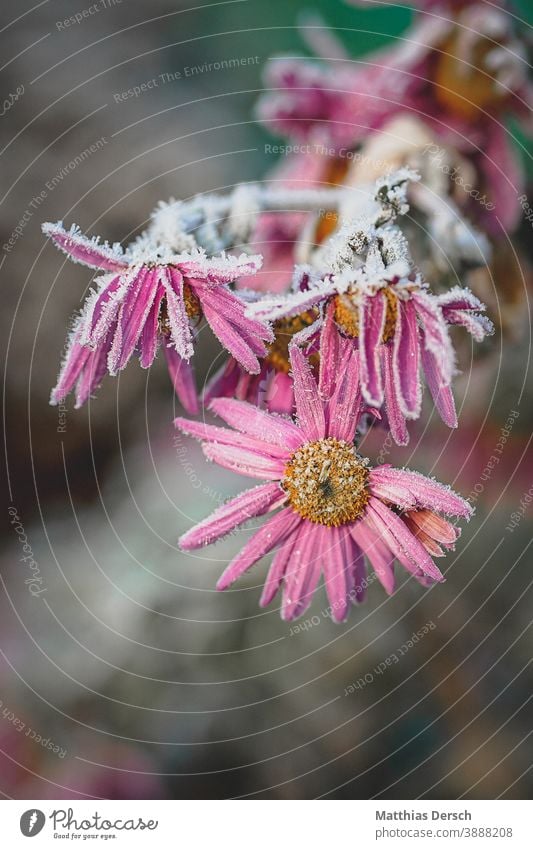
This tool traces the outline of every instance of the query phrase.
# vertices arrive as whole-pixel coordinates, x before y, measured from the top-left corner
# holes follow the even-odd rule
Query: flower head
[[[468,289],[456,287],[441,295],[433,295],[428,286],[413,268],[406,242],[400,230],[390,223],[383,227],[365,221],[345,224],[325,248],[322,261],[333,269],[321,277],[308,273],[308,285],[290,294],[264,298],[248,306],[248,314],[273,322],[318,308],[329,323],[359,351],[362,396],[369,406],[379,408],[385,403],[391,433],[398,444],[406,444],[408,440],[406,420],[419,418],[421,405],[420,371],[421,367],[439,413],[447,426],[456,427],[457,421],[451,383],[455,370],[455,355],[447,326],[454,324],[463,325],[478,342],[492,331],[492,324],[483,314],[485,307]],[[395,199],[402,208],[402,194]]]
[[[265,341],[273,339],[270,329],[262,322],[246,318],[243,301],[229,289],[228,284],[240,276],[254,273],[260,266],[260,257],[242,255],[209,257],[201,250],[176,253],[144,236],[124,252],[119,245],[110,246],[84,237],[75,226],[67,231],[59,224],[44,224],[43,231],[73,260],[107,273],[97,278],[96,286],[76,321],[58,382],[52,393],[52,403],[59,403],[76,385],[76,405],[81,406],[98,386],[106,373],[113,375],[125,367],[133,354],[137,352],[142,367],[147,368],[153,363],[159,344],[163,347],[175,389],[185,408],[192,413],[198,412],[198,405],[190,361],[194,351],[194,330],[201,318],[205,319],[221,343],[247,371],[254,373],[260,370],[258,358],[266,353]]]
[[[289,620],[302,614],[308,608],[322,572],[334,620],[345,620],[350,601],[361,601],[367,584],[366,559],[370,561],[379,580],[390,594],[394,587],[393,561],[397,560],[423,585],[444,579],[430,556],[442,553],[441,546],[452,548],[459,532],[437,513],[469,517],[472,507],[448,488],[416,473],[384,466],[374,469],[357,452],[354,439],[361,409],[359,353],[348,341],[329,332],[322,342],[322,359],[318,383],[298,346],[290,348],[296,407],[296,420],[261,411],[247,403],[223,398],[213,401],[212,408],[233,430],[177,418],[175,424],[184,432],[202,440],[205,457],[237,473],[268,481],[231,500],[181,538],[180,547],[189,550],[213,543],[248,520],[277,510],[253,536],[229,565],[216,586],[223,591],[265,555],[277,548],[261,598],[261,606],[269,603],[283,584],[282,618]]]

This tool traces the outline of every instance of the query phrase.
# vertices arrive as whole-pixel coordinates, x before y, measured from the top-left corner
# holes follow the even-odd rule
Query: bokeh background
[[[532,794],[532,505],[512,531],[506,527],[533,483],[529,300],[525,294],[515,335],[494,337],[477,363],[467,349],[457,391],[462,408],[460,429],[452,434],[427,411],[407,448],[397,449],[369,437],[368,450],[439,477],[475,499],[477,512],[445,566],[447,582],[428,592],[406,579],[391,599],[373,584],[367,600],[342,627],[331,623],[323,590],[299,628],[282,622],[275,606],[263,612],[257,605],[264,563],[230,593],[216,594],[214,580],[250,530],[209,550],[186,556],[175,546],[179,534],[245,485],[230,474],[205,463],[196,447],[174,433],[171,420],[179,412],[162,362],[146,373],[134,363],[116,380],[106,380],[96,399],[80,411],[48,407],[67,328],[90,286],[90,271],[67,262],[40,234],[41,221],[62,219],[111,240],[126,241],[142,229],[157,200],[214,191],[263,176],[276,162],[264,145],[275,140],[253,120],[266,59],[276,53],[307,53],[300,34],[311,12],[321,12],[354,57],[390,41],[407,27],[412,12],[404,6],[360,10],[333,0],[231,0],[212,4],[175,0],[108,0],[77,25],[59,24],[91,3],[50,0],[35,4],[3,0],[1,11],[2,98],[24,88],[1,117],[1,245],[25,216],[22,234],[11,251],[0,250],[5,459],[0,616],[0,791],[5,798],[373,798],[526,798]],[[198,375],[202,381],[223,361],[216,343],[203,332]],[[515,238],[527,284],[532,226],[525,220]],[[185,69],[231,58],[248,60],[239,67],[189,74]],[[39,567],[41,593],[31,596],[26,544]],[[511,416],[501,462],[487,474],[486,466]],[[529,1],[515,5],[526,38],[533,16]],[[160,85],[123,100],[121,92],[157,77]],[[97,148],[73,169],[68,164],[93,144]],[[417,631],[428,632],[411,646],[407,643]]]

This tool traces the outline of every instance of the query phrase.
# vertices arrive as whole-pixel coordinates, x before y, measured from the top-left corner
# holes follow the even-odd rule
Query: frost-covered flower
[[[360,375],[362,394],[368,406],[379,408],[385,403],[391,433],[397,444],[408,444],[406,420],[419,418],[421,405],[420,368],[424,370],[425,378],[441,418],[449,427],[457,427],[457,420],[451,385],[455,369],[455,356],[448,329],[449,325],[463,325],[478,342],[492,331],[492,323],[483,313],[485,306],[467,289],[456,287],[441,295],[433,295],[427,285],[411,268],[407,246],[400,231],[393,227],[382,230],[372,244],[372,227],[362,237],[348,224],[334,239],[330,251],[332,258],[340,243],[340,260],[336,260],[339,270],[316,280],[309,274],[309,286],[290,295],[267,297],[248,306],[248,315],[272,322],[318,308],[345,338],[349,338],[360,353]],[[367,244],[371,242],[363,263],[356,267],[353,250],[356,241]],[[350,256],[344,261],[341,252],[349,245],[353,264],[349,266]]]
[[[267,606],[283,583],[282,617],[288,621],[300,615],[308,608],[322,572],[334,620],[343,621],[347,615],[350,601],[361,601],[368,582],[365,557],[388,593],[394,590],[394,559],[425,585],[444,579],[429,554],[441,554],[440,547],[452,548],[459,532],[437,513],[468,518],[473,510],[468,503],[446,487],[417,473],[385,466],[373,469],[357,452],[354,441],[361,408],[359,354],[347,340],[330,332],[323,339],[319,382],[314,379],[309,363],[296,345],[291,350],[297,421],[262,411],[245,402],[229,399],[216,399],[211,407],[233,430],[178,418],[175,423],[183,432],[202,440],[205,457],[234,472],[268,481],[232,499],[179,539],[182,549],[191,550],[214,542],[249,520],[277,510],[253,536],[225,570],[216,587],[223,591],[265,555],[277,548],[259,604]]]
[[[194,352],[194,324],[204,317],[221,343],[248,372],[257,373],[260,368],[258,358],[266,353],[265,341],[273,340],[272,332],[264,323],[245,317],[243,301],[226,285],[240,276],[254,273],[261,265],[261,257],[243,255],[236,257],[223,254],[210,258],[201,250],[176,253],[144,236],[125,251],[117,244],[112,246],[84,237],[76,227],[66,230],[59,224],[43,224],[43,231],[73,260],[104,272],[74,325],[64,363],[57,384],[52,393],[52,403],[59,403],[76,386],[76,406],[80,407],[100,384],[105,374],[115,375],[125,367],[133,354],[137,352],[142,368],[148,368],[153,362],[158,346],[162,345],[176,392],[186,410],[193,414],[199,409],[190,359]]]

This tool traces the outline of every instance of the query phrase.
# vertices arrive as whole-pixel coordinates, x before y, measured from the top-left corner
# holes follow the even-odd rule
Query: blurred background
[[[366,600],[341,627],[331,622],[322,589],[301,625],[282,623],[275,605],[265,611],[256,607],[267,565],[263,562],[231,592],[216,594],[215,579],[251,529],[208,550],[186,555],[177,550],[178,535],[247,483],[205,462],[195,446],[173,432],[172,419],[179,411],[162,361],[146,373],[134,363],[116,380],[106,379],[96,398],[81,410],[48,406],[70,321],[91,285],[90,270],[68,262],[41,236],[40,222],[60,220],[124,243],[142,229],[158,200],[224,190],[238,182],[259,179],[276,163],[264,144],[277,141],[253,120],[266,59],[277,53],[308,53],[300,33],[308,11],[321,12],[353,57],[387,44],[408,26],[412,13],[406,6],[360,9],[332,0],[230,0],[213,4],[174,0],[107,0],[93,4],[58,0],[33,4],[2,0],[2,75],[0,252],[5,451],[0,628],[0,790],[5,798],[373,798],[526,798],[532,794],[532,561],[533,479],[529,301],[525,295],[518,305],[517,331],[509,337],[498,331],[477,363],[470,348],[462,351],[457,396],[461,414],[459,431],[449,432],[427,409],[407,448],[397,449],[373,433],[366,440],[369,455],[435,475],[475,501],[477,513],[444,565],[447,582],[428,592],[405,578],[391,599],[373,584]],[[207,332],[202,332],[198,371],[201,383],[222,363],[220,350]],[[513,238],[527,282],[532,225],[525,219]],[[513,6],[526,41],[533,16],[528,0]],[[209,71],[209,64],[238,58],[239,66]],[[156,79],[157,83],[132,97],[127,90]],[[486,467],[504,437],[500,463]],[[91,8],[79,23],[64,24],[71,15]]]

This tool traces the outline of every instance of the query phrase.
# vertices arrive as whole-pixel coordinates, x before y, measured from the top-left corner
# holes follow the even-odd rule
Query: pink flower
[[[271,331],[263,322],[246,318],[244,303],[226,285],[243,274],[252,274],[260,267],[261,257],[243,255],[236,257],[224,255],[210,258],[201,251],[176,254],[144,237],[124,252],[119,245],[110,246],[84,237],[75,226],[68,232],[59,224],[44,224],[43,230],[71,259],[104,272],[74,325],[64,363],[51,399],[52,403],[58,404],[76,386],[76,406],[80,407],[100,384],[105,374],[115,375],[124,368],[134,353],[138,354],[142,368],[149,368],[161,343],[176,392],[186,410],[194,415],[199,409],[190,360],[194,352],[194,324],[204,317],[221,343],[248,372],[257,373],[260,368],[258,357],[266,353],[265,341],[273,339]]]
[[[216,585],[220,591],[228,587],[265,555],[277,548],[261,597],[261,607],[270,603],[283,583],[282,617],[288,621],[300,615],[308,608],[322,571],[334,621],[345,620],[350,602],[362,601],[367,584],[366,557],[388,594],[394,590],[393,562],[396,558],[423,585],[444,579],[431,556],[453,546],[459,532],[436,512],[468,518],[472,512],[470,505],[446,487],[419,474],[386,466],[373,469],[359,456],[353,443],[361,409],[359,354],[348,341],[328,331],[321,344],[322,358],[318,385],[300,348],[293,346],[291,352],[297,420],[263,412],[245,402],[222,398],[212,402],[212,408],[233,430],[177,418],[175,423],[182,431],[203,441],[204,456],[237,473],[268,481],[231,500],[179,539],[182,548],[189,551],[214,542],[252,518],[275,512],[251,538],[227,568]]]
[[[451,384],[455,369],[455,356],[448,330],[448,325],[463,325],[478,342],[493,330],[490,320],[482,314],[485,307],[469,290],[456,287],[441,295],[433,295],[416,275],[382,277],[363,267],[327,277],[309,288],[289,296],[266,298],[248,306],[248,313],[271,321],[319,306],[326,311],[326,320],[344,336],[349,338],[360,353],[360,375],[362,396],[368,405],[379,409],[385,403],[391,433],[397,444],[407,444],[409,437],[405,420],[419,418],[421,405],[420,368],[424,371],[427,384],[442,420],[450,427],[458,426]]]
[[[472,215],[480,218],[488,231],[496,235],[503,225],[508,231],[516,227],[522,212],[516,198],[523,190],[524,178],[523,169],[503,123],[509,115],[529,123],[525,131],[531,131],[530,115],[533,98],[528,80],[524,47],[514,31],[512,16],[506,13],[504,3],[485,4],[472,0],[428,1],[409,4],[420,9],[412,25],[393,45],[349,63],[338,60],[320,63],[301,58],[276,58],[267,65],[267,83],[270,90],[259,102],[259,116],[270,130],[297,141],[308,140],[347,149],[354,148],[374,133],[381,130],[396,114],[405,112],[415,115],[433,131],[439,147],[454,147],[473,164],[478,178],[478,187],[495,206],[471,205]],[[370,7],[375,4],[358,2],[353,4]]]

